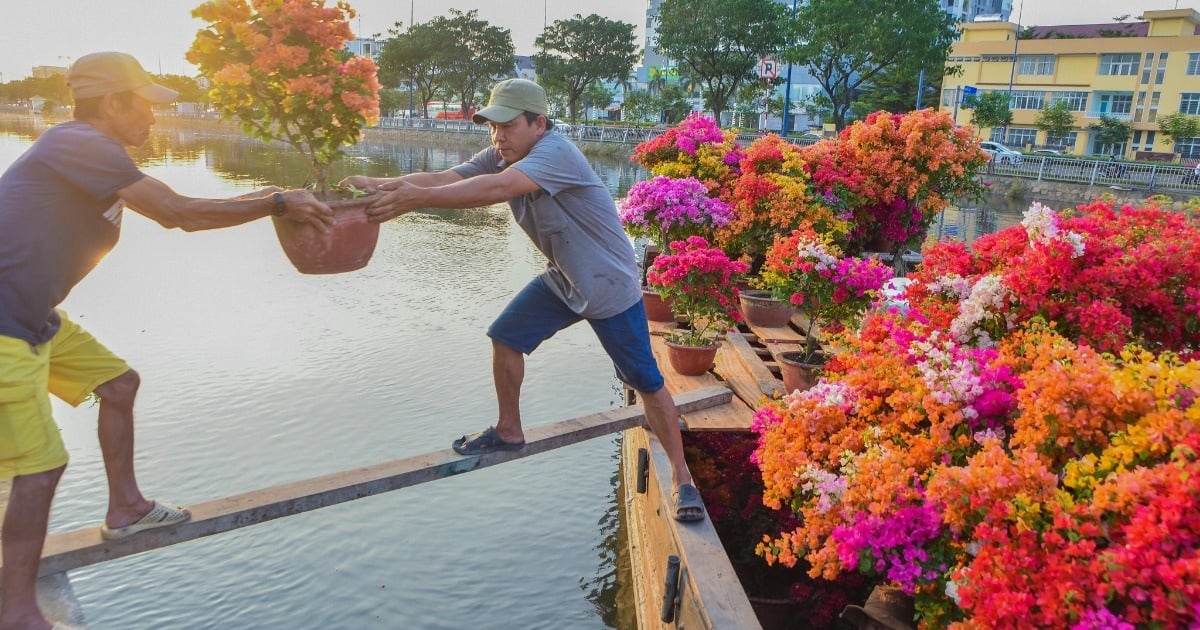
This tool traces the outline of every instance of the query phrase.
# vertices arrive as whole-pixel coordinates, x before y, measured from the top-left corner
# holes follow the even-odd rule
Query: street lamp
[[[792,65],[789,61],[786,74],[785,85],[785,93],[781,133],[785,139],[788,135],[790,128],[789,123],[791,102],[790,95],[792,84]],[[792,21],[794,22],[797,9],[797,0],[793,0],[791,12]]]
[[[414,78],[410,72],[410,79],[408,85],[408,100],[409,100],[407,116],[407,121],[411,127],[413,115],[413,104]],[[413,25],[415,10],[415,0],[410,1],[410,16],[409,31],[411,31]]]

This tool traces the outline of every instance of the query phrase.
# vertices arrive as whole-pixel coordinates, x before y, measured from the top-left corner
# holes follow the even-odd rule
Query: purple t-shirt
[[[0,335],[19,338],[37,346],[50,340],[61,324],[54,309],[118,241],[123,203],[116,193],[144,177],[121,145],[84,121],[69,121],[49,129],[0,176]]]

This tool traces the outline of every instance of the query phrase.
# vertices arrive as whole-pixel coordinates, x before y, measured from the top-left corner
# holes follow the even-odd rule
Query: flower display
[[[742,153],[734,132],[722,130],[715,120],[697,113],[693,113],[664,133],[637,145],[634,149],[631,159],[655,175],[681,179],[691,177],[698,179],[713,193],[727,186],[737,174]]]
[[[672,241],[683,240],[690,236],[709,234],[730,222],[733,216],[732,209],[720,199],[709,196],[708,189],[696,178],[673,179],[662,175],[634,184],[619,205],[619,217],[630,235],[650,239],[663,252]]]
[[[818,386],[763,405],[755,416],[759,445],[751,459],[761,468],[766,506],[793,509],[798,525],[764,537],[757,550],[768,562],[793,566],[807,561],[812,575],[833,578],[850,571],[893,583],[912,595],[924,627],[1001,628],[1190,627],[1200,623],[1200,488],[1193,480],[1200,469],[1200,363],[1195,357],[1196,219],[1154,207],[1116,209],[1101,201],[1062,215],[1035,203],[1021,224],[978,242],[972,252],[961,244],[941,243],[925,250],[925,262],[907,289],[909,311],[869,311],[860,329],[843,336],[844,351],[831,359]],[[1088,302],[1093,298],[1105,301],[1102,319]]]
[[[742,318],[738,305],[736,283],[739,276],[747,271],[748,267],[744,262],[731,260],[721,249],[710,247],[707,240],[699,236],[692,236],[685,240],[672,242],[667,254],[656,257],[647,275],[648,284],[656,289],[664,298],[671,301],[673,311],[686,317],[690,323],[690,329],[673,332],[669,338],[678,344],[692,346],[708,346],[714,343],[717,335],[729,329]]]
[[[246,134],[265,140],[286,142],[304,154],[309,162],[312,178],[322,192],[327,188],[329,165],[341,155],[341,147],[357,141],[364,127],[379,117],[378,83],[375,63],[368,57],[354,56],[343,60],[340,55],[345,43],[353,38],[348,22],[356,14],[345,1],[327,8],[324,0],[212,0],[199,5],[191,14],[207,23],[197,34],[186,56],[212,84],[209,96],[225,117],[237,118]]]
[[[806,227],[777,237],[769,251],[759,277],[751,282],[760,288],[769,290],[776,299],[789,302],[809,319],[806,335],[806,363],[812,363],[820,348],[816,327],[820,326],[824,332],[836,333],[846,326],[856,326],[864,313],[878,299],[881,288],[892,276],[892,270],[875,259],[844,256],[829,234],[821,235]]]

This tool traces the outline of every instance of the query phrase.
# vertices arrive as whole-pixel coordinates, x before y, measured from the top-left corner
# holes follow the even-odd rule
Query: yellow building
[[[1176,152],[1189,159],[1200,158],[1200,138],[1178,139],[1171,145],[1158,133],[1157,118],[1175,112],[1200,116],[1200,14],[1191,9],[1146,11],[1137,23],[1037,27],[1030,38],[1017,39],[1018,25],[1006,22],[964,23],[961,40],[952,47],[946,66],[962,66],[962,75],[945,77],[940,108],[954,111],[958,124],[970,124],[973,110],[960,106],[965,93],[1011,92],[1009,106],[1014,116],[1010,127],[980,130],[990,138],[1016,148],[1052,147],[1065,148],[1078,155],[1120,155],[1132,158],[1136,152]],[[1067,101],[1075,118],[1075,130],[1061,137],[1049,137],[1034,124],[1040,110],[1060,101]],[[1103,114],[1131,125],[1132,132],[1123,144],[1107,145],[1099,143],[1087,126],[1098,123]]]

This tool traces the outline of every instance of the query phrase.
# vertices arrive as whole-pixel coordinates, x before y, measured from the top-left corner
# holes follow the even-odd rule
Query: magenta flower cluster
[[[689,236],[699,235],[728,224],[735,215],[729,205],[719,199],[709,196],[708,188],[700,181],[691,177],[680,179],[659,176],[635,184],[620,204],[619,215],[628,232],[635,236],[642,236],[652,239],[662,250],[672,241],[684,239]]]
[[[675,138],[675,144],[678,149],[691,156],[695,156],[699,146],[706,143],[719,144],[725,140],[722,130],[715,120],[697,113],[693,113],[688,116],[676,126],[678,133]]]
[[[945,566],[930,566],[930,557],[924,546],[942,535],[941,510],[936,506],[923,504],[901,507],[886,517],[861,513],[852,526],[838,526],[832,532],[842,564],[848,567],[863,567],[869,572],[884,575],[908,593],[914,593],[918,585],[935,580],[946,570]]]

